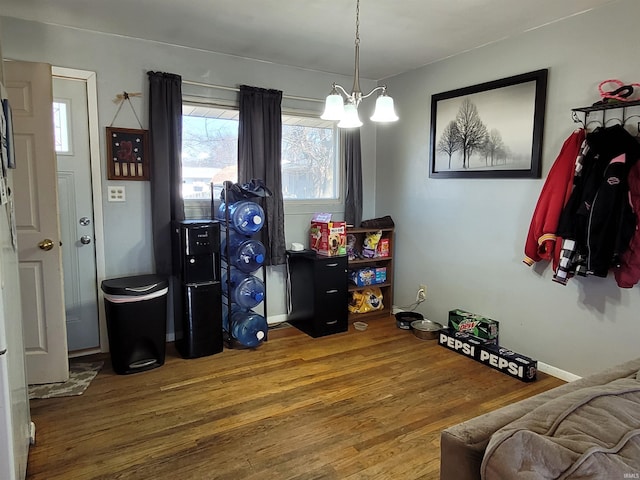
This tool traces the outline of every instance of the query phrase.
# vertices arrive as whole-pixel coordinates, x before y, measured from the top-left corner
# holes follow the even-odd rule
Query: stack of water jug
[[[223,295],[227,297],[231,308],[223,308],[223,329],[242,346],[254,348],[261,344],[266,338],[268,326],[265,317],[251,310],[264,301],[265,287],[263,280],[253,274],[263,266],[266,253],[264,245],[258,240],[251,237],[263,227],[265,216],[262,207],[255,202],[244,200],[228,204],[228,213],[226,203],[221,203],[216,216],[227,223],[228,241],[226,232],[222,232],[221,253],[228,266],[222,277],[222,285]]]

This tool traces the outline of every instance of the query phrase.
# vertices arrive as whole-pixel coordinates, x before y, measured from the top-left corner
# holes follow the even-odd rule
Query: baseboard
[[[267,321],[268,325],[272,325],[281,323],[287,321],[288,318],[286,314],[281,314],[279,315],[275,315],[269,316],[267,317]]]
[[[583,377],[581,377],[574,374],[546,364],[538,361],[538,371],[558,378],[567,382],[571,382],[579,379]]]

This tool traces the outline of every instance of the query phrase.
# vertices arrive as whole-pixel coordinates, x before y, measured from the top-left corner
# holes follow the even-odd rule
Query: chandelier
[[[386,85],[376,87],[364,96],[361,91],[359,81],[359,48],[360,44],[359,31],[359,6],[360,0],[357,0],[356,15],[355,56],[354,81],[350,94],[340,85],[333,83],[331,92],[326,98],[324,111],[320,118],[326,120],[339,121],[337,126],[341,128],[356,128],[363,125],[358,115],[358,107],[362,100],[369,97],[374,93],[379,92],[376,102],[375,110],[370,120],[377,122],[392,122],[398,120],[394,107],[393,99],[386,92]]]

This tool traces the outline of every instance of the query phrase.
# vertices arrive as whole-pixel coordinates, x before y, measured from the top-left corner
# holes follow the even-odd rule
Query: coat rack
[[[602,127],[606,127],[610,122],[615,121],[622,126],[627,125],[630,120],[634,118],[638,119],[637,125],[638,133],[640,135],[640,114],[634,114],[627,117],[627,110],[633,107],[640,107],[640,100],[625,102],[616,102],[606,103],[584,107],[572,108],[572,120],[576,123],[580,123],[587,130],[589,125],[594,123],[598,126]],[[622,118],[616,117],[607,118],[607,110],[622,110]],[[592,112],[602,112],[600,119],[589,120],[589,117]],[[578,112],[584,114],[581,120]]]

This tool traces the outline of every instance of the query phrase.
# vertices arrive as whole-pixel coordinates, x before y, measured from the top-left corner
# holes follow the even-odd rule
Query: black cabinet
[[[348,331],[348,316],[347,303],[348,299],[347,272],[347,256],[328,257],[317,255],[315,251],[306,250],[301,252],[287,251],[289,291],[289,310],[288,322],[302,331],[313,337],[318,337]]]

